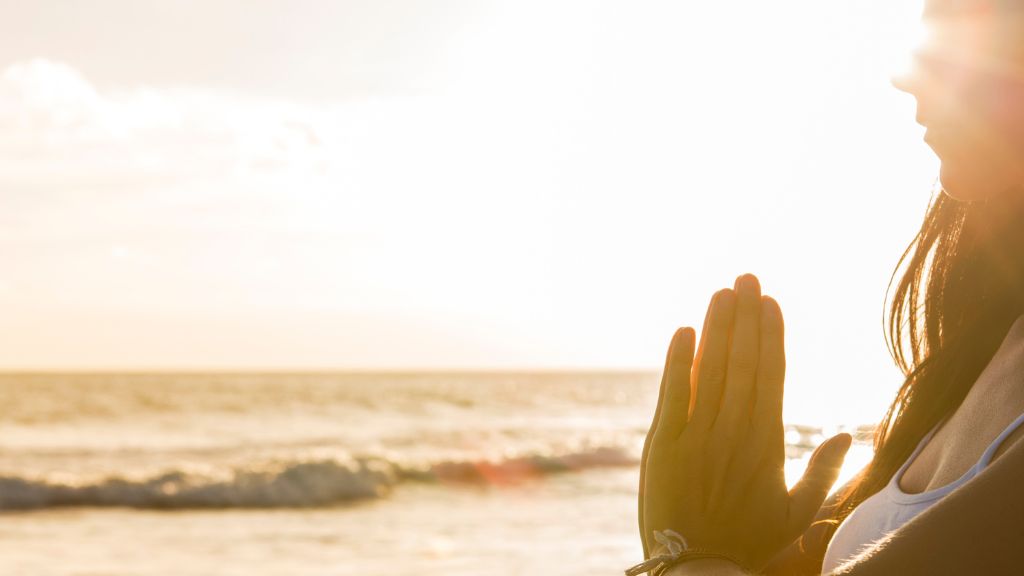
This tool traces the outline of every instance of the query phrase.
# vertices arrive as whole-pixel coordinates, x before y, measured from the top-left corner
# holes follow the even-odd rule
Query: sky
[[[918,33],[920,0],[667,1],[521,0],[194,1],[100,0],[89,2],[0,0],[0,370],[659,369],[676,326],[700,326],[711,293],[750,271],[781,304],[787,323],[787,416],[860,422],[877,418],[901,381],[882,340],[885,288],[900,255],[920,225],[938,173],[938,161],[922,141],[912,98],[893,89],[888,79]]]

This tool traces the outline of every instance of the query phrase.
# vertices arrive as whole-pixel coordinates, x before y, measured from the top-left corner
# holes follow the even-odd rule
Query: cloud
[[[92,86],[74,69],[67,65],[40,59],[10,66],[0,76],[2,80],[2,94],[4,106],[0,109],[4,126],[18,128],[45,128],[54,127],[73,129],[91,123],[100,105],[100,97]]]
[[[249,100],[235,95],[195,88],[155,88],[142,86],[122,90],[98,91],[82,74],[67,64],[36,58],[9,66],[0,75],[0,153],[6,161],[0,164],[0,181],[6,189],[42,193],[82,189],[131,190],[189,180],[200,180],[247,172],[283,169],[296,163],[309,162],[322,142],[303,110],[287,104]]]
[[[479,266],[528,267],[545,229],[523,238],[519,228],[534,222],[546,226],[542,205],[551,185],[548,172],[528,165],[543,162],[548,150],[533,139],[534,126],[513,109],[498,115],[493,105],[422,97],[311,105],[201,87],[139,86],[102,90],[68,64],[38,59],[18,63],[0,72],[0,247],[19,248],[0,252],[0,262],[17,280],[8,292],[7,302],[64,302],[81,309],[146,306],[154,299],[169,307],[204,310],[247,307],[393,308],[428,298],[428,288],[407,283],[410,270],[424,277],[449,274],[467,292],[474,276],[464,265],[471,260]],[[431,297],[448,307],[460,297],[445,282],[433,282]]]

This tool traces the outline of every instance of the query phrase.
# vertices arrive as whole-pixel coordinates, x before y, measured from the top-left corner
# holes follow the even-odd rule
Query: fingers
[[[729,350],[729,339],[736,307],[736,296],[733,290],[726,289],[717,293],[712,303],[705,334],[703,335],[704,345],[697,374],[696,402],[691,421],[693,426],[705,430],[710,428],[718,412],[726,377],[726,366]]]
[[[760,345],[760,285],[753,275],[743,275],[736,280],[736,309],[732,329],[732,333],[723,398],[714,426],[716,435],[726,439],[737,440],[742,439],[749,424],[751,414],[754,386],[756,380]]]
[[[663,388],[663,397],[657,427],[659,436],[663,433],[669,438],[676,439],[686,426],[689,418],[690,390],[690,374],[693,361],[695,342],[695,333],[691,327],[678,329],[674,338],[666,364]]]
[[[732,329],[732,334],[722,402],[714,422],[711,437],[711,449],[734,457],[717,459],[709,477],[712,488],[708,506],[716,507],[726,485],[726,475],[732,463],[737,471],[745,472],[744,479],[749,475],[748,470],[752,470],[760,464],[760,458],[751,453],[750,446],[745,445],[752,413],[753,395],[757,374],[760,343],[760,314],[761,302],[760,285],[754,276],[747,274],[737,278],[735,286],[737,303]]]
[[[698,377],[698,372],[705,347],[707,339],[709,321],[717,299],[724,290],[714,293],[707,309],[701,330],[699,343],[691,370],[691,385],[690,412],[692,416],[697,397]]]
[[[644,512],[644,502],[647,462],[651,443],[658,426],[661,413],[670,370],[670,365],[673,358],[673,351],[680,338],[681,328],[674,335],[670,343],[666,358],[659,390],[659,394],[653,418],[644,442],[642,453],[639,479],[638,520],[645,557],[648,555],[648,544],[646,536],[647,532],[645,527]]]
[[[734,320],[723,401],[714,427],[724,435],[734,437],[739,433],[744,432],[750,420],[753,393],[758,369],[760,346],[760,325],[761,291],[756,277],[748,274],[737,278],[736,285],[737,304]]]
[[[756,431],[756,436],[751,439],[761,444],[761,452],[767,459],[767,464],[776,467],[783,467],[785,463],[784,427],[782,419],[785,371],[784,324],[781,309],[775,300],[767,296],[762,296],[761,301],[760,332],[760,353],[757,372],[752,430]]]
[[[807,469],[801,479],[790,491],[789,534],[795,536],[803,533],[813,520],[837,478],[846,454],[852,444],[852,437],[848,434],[839,434],[824,442],[813,454]]]
[[[673,357],[673,349],[679,339],[681,328],[673,336],[666,354],[665,364],[663,369],[658,398],[653,418],[646,437],[641,462],[641,489],[643,485],[642,475],[644,470],[650,443],[657,429],[664,401],[665,391],[667,387],[668,376],[670,371],[670,363]]]
[[[740,441],[742,445],[730,463],[725,476],[717,485],[722,487],[718,493],[713,492],[711,505],[720,506],[728,503],[714,501],[721,494],[738,494],[745,489],[751,477],[764,473],[784,486],[785,447],[782,413],[783,386],[785,367],[782,315],[777,303],[769,296],[761,296],[759,304],[760,311],[759,326],[760,351],[754,388],[751,393],[753,410],[748,429]],[[723,403],[723,413],[728,407]],[[714,427],[721,421],[721,416]]]

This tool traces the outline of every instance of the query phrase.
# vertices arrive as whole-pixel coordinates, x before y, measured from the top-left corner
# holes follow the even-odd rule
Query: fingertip
[[[761,313],[762,323],[767,323],[782,324],[782,313],[781,308],[776,300],[769,296],[765,295],[761,297]]]
[[[673,338],[673,347],[686,354],[692,356],[693,352],[692,351],[695,346],[696,337],[695,330],[691,327],[681,327],[677,329]]]
[[[695,343],[696,339],[696,333],[694,327],[685,327],[680,329],[681,334],[684,342],[691,347],[693,347]]]
[[[732,303],[736,296],[736,291],[733,289],[725,288],[716,293],[714,303],[719,306],[724,306]]]
[[[680,352],[687,353],[692,356],[692,350],[695,345],[695,330],[691,327],[678,327],[674,333],[670,342],[668,353],[670,357]]]
[[[847,452],[852,445],[853,441],[853,437],[848,433],[841,433],[835,436],[836,442],[839,447],[843,453]]]
[[[742,289],[747,290],[753,290],[760,291],[760,283],[758,278],[752,273],[744,273],[736,278],[734,285],[734,290],[738,291]]]
[[[840,433],[828,439],[822,446],[820,452],[817,456],[824,459],[823,462],[827,462],[834,467],[840,467],[852,444],[853,439],[851,435],[847,433]]]

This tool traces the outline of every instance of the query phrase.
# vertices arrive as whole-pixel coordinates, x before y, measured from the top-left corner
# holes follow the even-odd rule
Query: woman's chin
[[[960,202],[968,202],[973,200],[972,194],[965,193],[965,187],[958,181],[943,162],[940,172],[939,180],[943,192],[947,197]]]
[[[998,193],[997,187],[989,179],[969,177],[957,171],[944,162],[940,171],[940,183],[945,194],[956,201],[968,203],[986,200]]]

